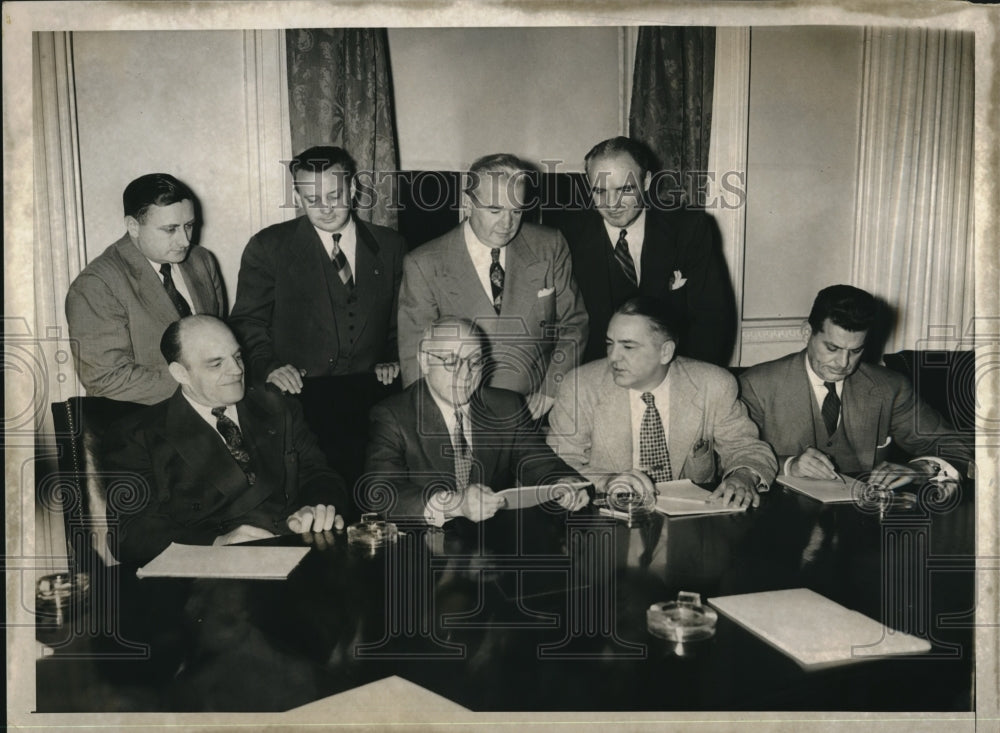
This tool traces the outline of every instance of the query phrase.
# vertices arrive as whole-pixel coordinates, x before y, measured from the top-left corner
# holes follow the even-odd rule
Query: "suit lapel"
[[[642,293],[662,296],[667,289],[663,280],[670,277],[672,269],[671,264],[674,259],[675,237],[673,230],[667,228],[660,219],[647,209],[645,222],[643,247],[640,263],[640,289]]]
[[[283,484],[282,475],[276,475],[272,472],[283,466],[283,451],[285,443],[283,416],[272,413],[248,394],[249,395],[237,405],[237,410],[246,447],[250,454],[260,482],[273,486]]]
[[[326,277],[327,255],[324,245],[315,229],[306,216],[301,216],[293,237],[287,242],[288,275],[302,294],[302,300],[309,303],[309,308],[305,310],[317,327],[328,334],[334,342],[338,339],[335,329],[334,308]]]
[[[483,436],[490,433],[501,421],[485,401],[481,389],[474,394],[470,403],[470,419],[472,423],[471,440],[473,460],[481,467],[481,480],[488,483],[496,474],[497,464],[499,458],[497,449],[487,449],[483,444]],[[496,492],[508,487],[494,487],[493,488]]]
[[[879,397],[877,386],[860,367],[857,371],[845,380],[842,396],[842,417],[845,435],[854,448],[863,466],[873,466],[877,441],[882,433],[882,401]]]
[[[424,454],[424,459],[434,472],[454,476],[455,469],[451,437],[443,417],[424,380],[420,379],[410,392],[412,410],[418,430],[415,443]]]
[[[452,230],[445,241],[445,245],[441,253],[443,258],[442,270],[444,274],[442,288],[461,304],[462,313],[470,318],[495,316],[492,300],[483,288],[465,244],[465,222]]]
[[[501,309],[501,315],[523,314],[529,312],[537,299],[539,290],[552,285],[546,282],[547,263],[540,261],[520,231],[517,236],[506,247],[506,269],[503,301]]]
[[[669,385],[669,402],[667,422],[669,429],[667,438],[674,478],[680,475],[688,454],[697,441],[704,436],[705,409],[699,396],[699,389],[692,380],[682,361],[674,361],[668,373]]]
[[[803,350],[788,361],[786,376],[783,382],[786,391],[785,403],[790,408],[784,411],[781,419],[784,424],[781,429],[791,436],[797,435],[808,436],[806,444],[797,447],[799,452],[810,446],[819,446],[827,437],[817,435],[813,415],[816,398],[805,367],[806,352]]]
[[[610,371],[610,367],[606,365],[594,410],[595,414],[591,440],[595,447],[594,453],[600,454],[602,451],[596,449],[597,445],[603,445],[603,451],[607,458],[608,467],[614,470],[626,470],[632,467],[633,456],[631,412],[628,394],[628,390],[620,387],[613,382]]]
[[[155,318],[164,322],[169,323],[178,320],[179,316],[176,308],[170,299],[159,276],[145,257],[127,235],[116,243],[117,251],[124,261],[136,286],[136,296],[150,314]]]
[[[384,265],[378,244],[361,221],[355,219],[356,243],[355,266],[355,294],[358,306],[358,314],[356,339],[360,339],[368,323],[368,317],[378,297],[384,269]]]
[[[214,315],[217,311],[214,294],[210,281],[202,277],[196,271],[189,252],[188,258],[178,265],[193,302],[190,304],[194,313],[206,313]]]

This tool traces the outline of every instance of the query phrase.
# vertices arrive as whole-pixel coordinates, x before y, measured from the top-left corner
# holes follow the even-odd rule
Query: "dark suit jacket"
[[[284,520],[301,507],[331,503],[342,513],[349,508],[342,478],[327,466],[314,438],[304,424],[298,403],[266,389],[250,387],[237,407],[240,425],[257,480],[251,488],[242,470],[230,454],[220,434],[193,409],[179,390],[169,399],[130,416],[113,428],[106,442],[107,464],[111,470],[137,474],[141,486],[132,510],[115,517],[109,502],[109,522],[119,521],[119,547],[112,550],[122,562],[143,562],[161,552],[169,543],[211,544],[215,538],[242,524],[252,524],[276,533],[288,533]]]
[[[658,297],[670,303],[683,329],[679,354],[723,366],[729,363],[735,336],[735,301],[726,266],[713,234],[714,224],[705,212],[690,210],[663,211],[647,208],[638,292],[615,292],[611,279],[612,268],[620,268],[614,259],[611,242],[600,214],[592,209],[566,218],[562,228],[572,256],[574,276],[584,300],[590,321],[590,334],[584,354],[584,363],[606,356],[605,339],[608,325],[615,310],[626,300],[636,294]],[[682,279],[671,282],[675,272],[679,272]]]
[[[401,393],[387,398],[371,410],[370,438],[366,463],[366,479],[371,487],[386,482],[395,488],[394,506],[386,513],[396,517],[423,518],[426,502],[435,491],[443,487],[454,488],[454,460],[451,441],[445,422],[424,381],[420,379]],[[471,436],[473,467],[469,483],[481,483],[497,491],[520,485],[546,484],[564,476],[579,480],[579,475],[548,448],[543,436],[529,429],[531,417],[521,395],[507,390],[481,386],[470,402]]]
[[[577,364],[587,336],[587,313],[573,278],[569,252],[558,230],[526,223],[506,248],[505,283],[501,312],[498,316],[475,270],[465,244],[464,223],[442,236],[417,248],[406,257],[399,301],[399,342],[401,367],[404,387],[418,380],[417,350],[425,328],[441,315],[459,316],[475,320],[489,337],[495,371],[487,375],[490,386],[512,390],[526,395],[539,390],[553,396],[563,375]]]
[[[263,381],[274,368],[289,363],[306,370],[308,376],[345,375],[371,371],[376,363],[397,360],[396,333],[397,298],[406,246],[402,238],[393,230],[356,219],[357,247],[354,271],[356,300],[349,302],[346,287],[329,267],[326,251],[312,224],[304,215],[294,220],[269,226],[250,238],[242,256],[235,303],[229,320],[241,341],[253,379]]]
[[[957,464],[958,470],[964,471],[973,454],[967,438],[955,433],[941,416],[916,396],[909,381],[901,375],[883,367],[863,363],[845,382],[842,393],[842,422],[846,437],[855,448],[858,461],[868,471],[890,456],[889,438],[905,451],[916,456],[933,455]],[[746,403],[751,418],[760,428],[761,438],[773,447],[781,468],[788,457],[799,455],[808,447],[817,447],[825,438],[816,435],[810,402],[815,400],[805,367],[805,351],[751,367],[741,374],[742,399]]]
[[[168,398],[179,386],[169,373],[159,348],[161,336],[168,325],[179,318],[177,310],[167,295],[162,282],[146,258],[126,234],[91,262],[70,285],[65,304],[72,349],[80,378],[89,395],[153,405]],[[192,311],[223,317],[225,308],[222,282],[214,257],[201,246],[193,246],[184,262],[177,266],[190,292]]]

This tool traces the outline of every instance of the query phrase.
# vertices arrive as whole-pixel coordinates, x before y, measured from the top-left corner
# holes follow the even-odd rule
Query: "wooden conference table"
[[[974,505],[968,487],[947,506],[924,502],[885,514],[851,504],[821,504],[776,485],[749,513],[681,518],[657,516],[631,527],[588,508],[569,517],[540,508],[503,512],[485,528],[469,524],[444,531],[408,526],[396,546],[370,554],[348,545],[344,532],[319,540],[286,581],[136,579],[133,567],[121,567],[93,580],[90,607],[59,628],[39,628],[37,636],[55,651],[36,661],[37,711],[282,711],[395,674],[474,711],[659,711],[688,710],[963,711],[973,709]],[[871,660],[808,673],[785,655],[720,614],[714,639],[686,644],[680,657],[671,644],[647,633],[645,613],[651,603],[676,599],[679,590],[699,592],[703,598],[796,587],[807,587],[855,611],[931,641],[932,651],[920,656]],[[303,538],[294,535],[266,542],[301,545]]]

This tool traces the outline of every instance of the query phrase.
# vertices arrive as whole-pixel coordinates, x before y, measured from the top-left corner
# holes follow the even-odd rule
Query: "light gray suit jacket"
[[[501,313],[497,315],[480,281],[467,250],[462,225],[409,253],[405,258],[399,298],[398,329],[399,352],[404,387],[414,383],[420,375],[416,359],[420,340],[426,327],[441,315],[459,316],[475,320],[489,336],[495,370],[489,377],[490,386],[508,389],[527,395],[537,390],[553,396],[561,377],[578,363],[587,337],[587,313],[573,277],[568,248],[562,235],[555,229],[525,223],[506,249],[505,282]]]
[[[152,405],[170,397],[178,386],[169,373],[159,349],[161,336],[168,325],[179,318],[177,310],[168,296],[158,275],[145,257],[126,234],[91,262],[70,285],[65,304],[72,349],[80,378],[89,395]],[[225,307],[222,281],[214,257],[201,246],[193,246],[183,264],[177,265],[191,294],[191,311],[223,317]]]
[[[667,439],[675,479],[686,478],[699,483],[712,482],[738,468],[745,467],[755,471],[768,485],[776,476],[777,464],[771,448],[758,438],[757,428],[749,418],[745,406],[738,400],[736,380],[729,372],[713,365],[677,356],[671,364],[667,377],[670,391]],[[551,413],[548,442],[559,456],[601,489],[609,478],[633,468],[632,426],[628,390],[615,384],[607,358],[584,365],[567,375],[561,386]]]

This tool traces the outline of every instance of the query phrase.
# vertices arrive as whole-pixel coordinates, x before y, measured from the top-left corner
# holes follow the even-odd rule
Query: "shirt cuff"
[[[963,479],[959,471],[946,461],[935,456],[921,456],[910,461],[911,464],[921,461],[925,461],[933,465],[937,471],[936,475],[927,480],[931,482],[940,483],[952,481],[959,482]]]
[[[789,456],[785,461],[782,467],[782,475],[790,476],[789,468],[790,462],[797,456]]]
[[[769,490],[770,486],[762,477],[758,471],[749,466],[736,466],[725,473],[722,478],[723,480],[739,469],[745,469],[751,472],[756,479],[756,488],[758,492],[765,492]]]
[[[450,490],[442,490],[433,494],[425,505],[423,517],[429,525],[440,528],[444,525],[448,518],[445,513],[445,509],[454,505],[455,492]]]

